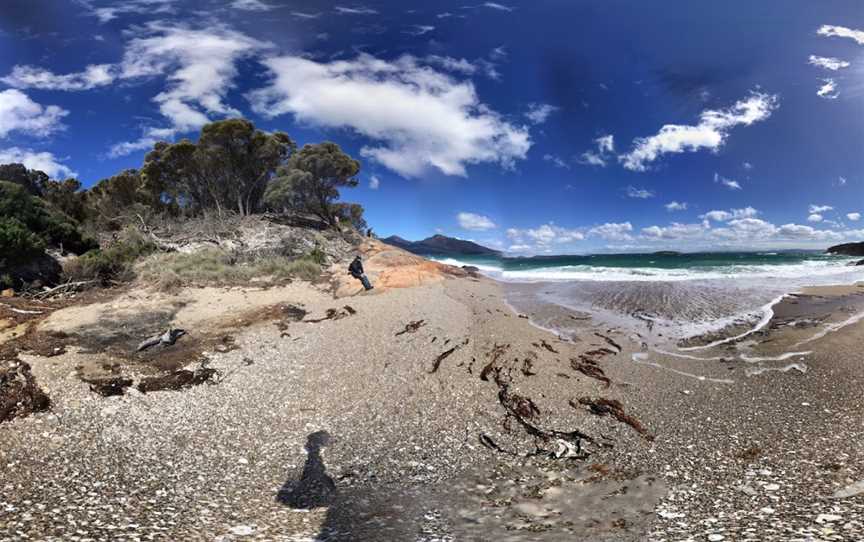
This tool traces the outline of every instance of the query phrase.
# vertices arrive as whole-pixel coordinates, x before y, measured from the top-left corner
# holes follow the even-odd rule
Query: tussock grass
[[[265,279],[280,280],[292,278],[312,281],[320,277],[322,266],[309,256],[293,259],[283,256],[260,256],[248,261],[242,261],[232,254],[221,250],[207,250],[193,253],[167,253],[154,255],[141,262],[137,268],[137,274],[140,279],[160,290],[170,290],[189,285],[219,285],[244,283],[254,279]]]

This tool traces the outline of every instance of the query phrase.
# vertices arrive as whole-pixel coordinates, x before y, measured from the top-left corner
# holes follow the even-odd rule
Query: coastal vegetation
[[[78,179],[53,180],[42,171],[27,169],[23,164],[0,164],[0,288],[19,288],[49,284],[62,280],[110,283],[145,276],[163,285],[244,280],[258,276],[315,278],[326,258],[316,244],[301,251],[290,250],[249,255],[218,247],[211,250],[176,254],[177,242],[157,236],[156,229],[184,232],[193,221],[202,239],[222,238],[234,234],[241,220],[269,214],[293,218],[314,229],[364,233],[367,227],[362,205],[341,201],[340,189],[356,187],[360,164],[331,141],[299,147],[285,132],[263,132],[246,119],[230,119],[205,124],[197,141],[157,142],[146,156],[140,168],[124,170],[85,189]]]

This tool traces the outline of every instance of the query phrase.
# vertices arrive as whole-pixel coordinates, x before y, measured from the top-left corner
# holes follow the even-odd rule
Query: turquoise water
[[[579,256],[545,256],[521,258],[456,256],[436,256],[436,260],[453,265],[475,265],[484,274],[502,283],[509,303],[519,312],[529,314],[543,313],[542,306],[555,305],[570,311],[586,312],[613,325],[627,327],[644,333],[645,320],[653,321],[656,335],[680,338],[742,322],[764,325],[772,313],[772,306],[785,295],[807,286],[834,284],[848,284],[864,280],[864,266],[849,265],[859,259],[806,251],[784,252],[742,252],[663,254],[610,254]],[[537,321],[538,325],[566,333],[559,323]]]
[[[645,280],[654,281],[746,277],[787,277],[844,275],[863,276],[862,270],[848,266],[855,258],[829,255],[819,252],[744,252],[661,254],[609,254],[520,257],[437,256],[436,260],[457,265],[474,265],[493,278],[505,281],[542,281],[581,280],[622,281]]]

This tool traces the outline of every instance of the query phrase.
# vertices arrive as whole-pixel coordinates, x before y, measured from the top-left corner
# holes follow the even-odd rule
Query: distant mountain
[[[461,240],[441,235],[436,235],[420,241],[409,241],[397,236],[392,236],[382,239],[383,242],[403,249],[409,252],[420,255],[443,255],[450,254],[499,256],[499,252],[470,241]]]
[[[827,248],[826,252],[830,254],[837,254],[851,256],[864,256],[864,242],[855,242],[853,243],[849,243],[837,245]]]

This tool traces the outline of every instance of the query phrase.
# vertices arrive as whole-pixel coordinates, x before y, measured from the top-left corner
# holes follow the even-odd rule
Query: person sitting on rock
[[[367,291],[374,288],[371,284],[369,280],[364,273],[364,270],[362,264],[361,258],[358,254],[349,266],[348,271],[350,275],[356,279],[360,280],[364,287]]]

